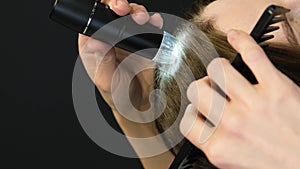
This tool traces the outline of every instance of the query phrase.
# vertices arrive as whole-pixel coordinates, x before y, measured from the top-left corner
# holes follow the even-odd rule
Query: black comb
[[[254,38],[254,39],[262,48],[266,48],[268,45],[264,42],[270,39],[274,38],[274,35],[268,34],[279,29],[279,26],[271,26],[274,24],[285,20],[285,13],[289,12],[290,10],[280,6],[272,5],[267,7],[252,31],[250,35]],[[200,150],[187,140],[185,140],[183,145],[169,168],[170,169],[189,169],[193,168],[193,164],[197,159],[195,154],[200,154],[200,156],[205,156]],[[240,54],[237,54],[235,58],[232,63],[233,67],[241,73],[247,80],[253,84],[258,84],[257,80],[252,72],[242,59]]]
[[[274,24],[285,20],[285,13],[289,12],[290,10],[283,7],[274,5],[270,5],[270,6],[266,8],[266,9],[255,26],[250,35],[254,38],[254,40],[263,48],[267,48],[268,44],[262,42],[264,42],[273,38],[274,38],[274,35],[268,34],[279,29],[279,27],[277,26],[271,26]],[[232,66],[242,74],[247,80],[253,84],[258,84],[257,80],[252,72],[249,68],[244,62],[240,54],[237,54],[235,58],[232,63]]]

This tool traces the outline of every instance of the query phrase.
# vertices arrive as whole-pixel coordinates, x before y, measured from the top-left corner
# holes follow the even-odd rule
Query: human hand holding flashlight
[[[114,47],[98,40],[79,34],[78,42],[80,54],[80,56],[87,71],[92,77],[90,76],[104,99],[112,109],[113,114],[122,130],[127,137],[138,138],[146,138],[158,135],[154,122],[143,123],[139,123],[126,118],[121,110],[117,108],[116,103],[113,99],[114,90],[112,90],[113,83],[123,86],[124,81],[128,81],[128,77],[130,76],[131,68],[135,68],[139,66],[153,64],[152,60],[141,57],[132,57],[135,58],[129,62],[137,64],[127,67],[127,69],[120,65],[130,54],[129,52],[116,47]],[[129,92],[131,103],[137,109],[141,111],[147,110],[150,106],[149,99],[149,95],[154,89],[154,65],[152,69],[146,69],[140,72],[134,77],[130,83]],[[106,4],[117,14],[121,16],[131,14],[131,16],[136,23],[141,24],[149,23],[159,28],[162,28],[162,19],[160,15],[156,14],[149,16],[145,7],[134,3],[129,3],[125,0],[106,0],[101,2]],[[154,157],[144,158],[140,158],[144,168],[167,168],[174,156],[170,152],[166,152],[162,154]],[[146,149],[140,146],[136,146],[133,142],[132,144],[129,138],[129,141],[137,153],[145,151]],[[102,58],[101,63],[98,62],[97,58]],[[161,141],[156,144],[163,144]],[[115,95],[120,95],[117,91]],[[129,107],[132,105],[124,105]]]
[[[105,100],[109,105],[112,109],[117,120],[121,125],[125,121],[129,123],[129,121],[119,114],[115,108],[112,98],[111,93],[112,79],[116,71],[117,67],[130,53],[126,51],[109,45],[105,43],[98,40],[93,39],[85,35],[79,34],[78,43],[80,55],[88,72],[89,70],[95,72],[92,78],[98,89]],[[131,14],[131,16],[136,23],[141,24],[149,23],[157,27],[162,28],[162,19],[159,14],[155,14],[150,17],[145,7],[134,3],[129,3],[125,0],[104,0],[101,2],[107,5],[117,14],[121,16]],[[130,88],[131,88],[129,95],[133,98],[132,103],[140,109],[144,109],[148,107],[148,97],[149,93],[153,90],[154,78],[154,70],[146,70],[138,74],[131,84]],[[97,56],[105,55],[100,63],[94,71],[95,66],[90,66],[98,63]],[[122,78],[127,76],[125,72],[119,72],[118,75],[121,82]],[[139,58],[141,62],[149,62],[148,60],[143,58]],[[130,128],[131,125],[126,124],[127,128]],[[128,129],[128,131],[136,131],[134,130]],[[136,129],[135,125],[131,126]]]
[[[228,34],[228,40],[233,47],[241,54],[243,59],[253,72],[259,82],[256,86],[250,83],[231,66],[230,62],[224,59],[216,59],[212,61],[208,67],[208,76],[194,82],[190,86],[187,93],[188,97],[191,102],[186,111],[181,123],[181,131],[194,145],[203,150],[211,162],[219,168],[256,168],[298,168],[300,155],[300,135],[299,131],[300,127],[299,123],[300,119],[300,88],[274,67],[263,51],[250,36],[243,32],[239,31],[233,31]],[[200,116],[208,117],[209,113],[222,115],[221,121],[214,127],[210,126],[205,129],[215,128],[209,137],[205,141],[201,140],[201,134],[211,131],[203,131],[203,127],[207,125]],[[224,98],[211,87],[211,81],[218,85],[226,94],[229,98]],[[214,106],[222,106],[222,112],[214,112]],[[190,119],[196,119],[193,124]],[[221,101],[221,104],[213,101]]]

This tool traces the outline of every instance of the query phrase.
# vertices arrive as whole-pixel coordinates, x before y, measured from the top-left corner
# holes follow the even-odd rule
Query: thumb
[[[251,70],[260,84],[264,84],[270,86],[272,86],[276,80],[278,80],[279,71],[278,71],[268,58],[261,47],[257,44],[253,38],[245,32],[236,30],[233,30],[228,33],[228,40],[231,45],[241,54],[243,60]]]
[[[113,47],[97,40],[90,38],[84,42],[86,43],[81,47],[80,56],[84,66],[89,76],[94,83],[95,83],[99,90],[107,91],[110,90],[110,86],[112,77],[116,69],[116,58],[115,51]]]

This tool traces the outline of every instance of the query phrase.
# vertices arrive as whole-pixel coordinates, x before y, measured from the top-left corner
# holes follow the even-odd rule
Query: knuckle
[[[101,93],[106,94],[111,93],[110,86],[103,84],[103,82],[99,79],[101,78],[95,78],[94,82],[96,87],[97,87],[97,88]]]
[[[292,95],[296,94],[297,88],[296,84],[290,79],[287,77],[283,75],[279,72],[276,72],[275,79],[277,83],[276,87],[279,89],[277,92],[271,92],[270,90],[271,94],[275,94],[280,98],[278,99],[282,99],[282,97],[287,98],[286,96]]]
[[[267,97],[269,97],[269,103],[264,106],[260,106],[262,107],[261,110],[262,113],[265,112],[265,114],[269,114],[271,117],[271,113],[267,113],[272,111],[268,110],[270,109],[275,109],[278,105],[285,105],[289,105],[290,101],[294,99],[289,99],[292,98],[293,98],[294,93],[293,91],[289,91],[289,89],[285,89],[284,92],[285,93],[281,92],[271,94]],[[276,105],[277,105],[277,106],[273,106]]]
[[[222,119],[221,124],[221,130],[222,130],[228,135],[240,138],[243,138],[243,132],[246,124],[245,124],[244,120],[243,120],[237,116],[231,115],[233,116],[227,117]]]
[[[224,157],[222,156],[224,156],[222,152],[223,152],[222,149],[217,146],[217,144],[210,144],[209,147],[207,147],[205,152],[207,157],[211,163],[215,165],[216,166],[220,167],[224,166],[226,161],[224,161]]]
[[[96,76],[94,80],[94,82],[96,86],[98,89],[98,90],[102,91],[106,91],[105,90],[103,86],[103,83],[100,77],[98,76]]]
[[[261,56],[265,55],[264,51],[257,45],[253,44],[254,45],[249,45],[245,47],[243,51],[241,51],[241,54],[247,57],[244,58],[249,62],[261,62],[261,59],[265,59],[266,58]]]
[[[210,76],[213,76],[218,74],[223,71],[223,68],[228,66],[229,65],[229,61],[227,59],[223,58],[216,58],[214,59],[210,62],[210,63],[207,68],[207,71]]]
[[[139,9],[139,7],[140,5],[136,3],[132,3],[128,4],[130,5],[132,11],[130,12],[133,13],[138,9]]]
[[[88,52],[107,52],[111,47],[108,45],[104,43],[94,39],[91,38],[85,42],[83,49]]]
[[[147,11],[145,6],[141,5],[137,5],[137,8],[141,10],[146,12]]]
[[[100,54],[97,53],[99,57],[101,57],[102,58],[101,63],[97,63],[100,64],[97,66],[102,66],[104,64],[109,64],[113,62],[115,58],[116,57],[110,56],[112,55],[107,55],[103,56],[103,54],[99,53]]]
[[[145,6],[135,3],[130,3],[129,5],[131,6],[133,10],[142,10],[146,12],[146,10]]]

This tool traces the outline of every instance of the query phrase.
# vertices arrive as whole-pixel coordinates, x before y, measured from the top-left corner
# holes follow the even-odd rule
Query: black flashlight
[[[164,35],[164,31],[154,26],[149,24],[141,25],[136,24],[131,17],[127,17],[119,22],[113,22],[120,18],[117,14],[112,11],[109,7],[96,0],[56,0],[53,9],[50,14],[50,18],[54,21],[63,25],[74,31],[94,38],[128,51],[131,52],[136,52],[141,50],[150,48],[155,49],[159,49]],[[144,51],[141,55],[148,58],[152,59],[156,53],[152,50],[147,50],[149,51]],[[101,28],[101,32],[96,32]]]

